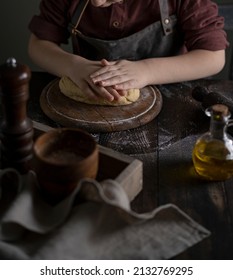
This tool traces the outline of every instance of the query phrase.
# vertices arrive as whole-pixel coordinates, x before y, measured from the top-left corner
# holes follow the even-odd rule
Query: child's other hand
[[[90,77],[94,83],[104,87],[111,86],[116,89],[122,91],[134,88],[141,88],[147,85],[147,73],[144,61],[135,61],[121,60],[113,62],[109,62],[104,59],[101,62],[103,67],[90,75]]]

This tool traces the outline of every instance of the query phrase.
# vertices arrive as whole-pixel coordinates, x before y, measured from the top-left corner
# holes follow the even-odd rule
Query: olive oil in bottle
[[[193,162],[196,172],[202,177],[208,180],[219,181],[225,180],[233,176],[233,139],[228,135],[226,131],[228,126],[232,125],[232,120],[229,120],[230,116],[229,109],[224,105],[220,104],[216,104],[206,110],[206,114],[211,117],[210,124],[210,130],[206,133],[201,136],[196,142],[194,146],[193,153]]]

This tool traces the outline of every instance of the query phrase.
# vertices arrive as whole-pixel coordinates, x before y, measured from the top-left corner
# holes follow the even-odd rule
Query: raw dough
[[[88,99],[86,96],[80,89],[70,78],[66,77],[62,77],[59,82],[59,87],[62,93],[66,96],[76,101],[85,103],[89,104],[102,105],[109,105],[111,106],[126,105],[130,104],[134,102],[139,98],[140,94],[140,93],[139,89],[130,89],[126,95],[121,97],[118,101],[113,101],[111,102],[104,99],[94,100]]]

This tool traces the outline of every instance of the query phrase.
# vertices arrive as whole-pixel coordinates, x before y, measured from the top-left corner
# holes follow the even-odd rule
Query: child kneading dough
[[[65,76],[60,79],[59,83],[59,87],[62,93],[66,96],[76,101],[85,103],[89,104],[102,105],[108,105],[112,106],[127,105],[132,103],[139,99],[140,93],[139,89],[132,89],[128,90],[126,95],[119,98],[119,100],[109,101],[107,99],[99,97],[98,99],[89,99],[81,89],[69,78]]]

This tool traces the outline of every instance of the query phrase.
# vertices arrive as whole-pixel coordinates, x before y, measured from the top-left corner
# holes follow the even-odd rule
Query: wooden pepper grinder
[[[33,130],[32,121],[27,117],[26,108],[29,95],[28,93],[29,81],[31,77],[31,72],[28,66],[19,64],[17,62],[14,58],[9,58],[0,68],[0,92],[2,100],[2,108],[3,118],[0,126],[1,150],[1,168],[11,167],[17,169],[22,174],[26,173],[30,168],[32,158],[33,138]]]

